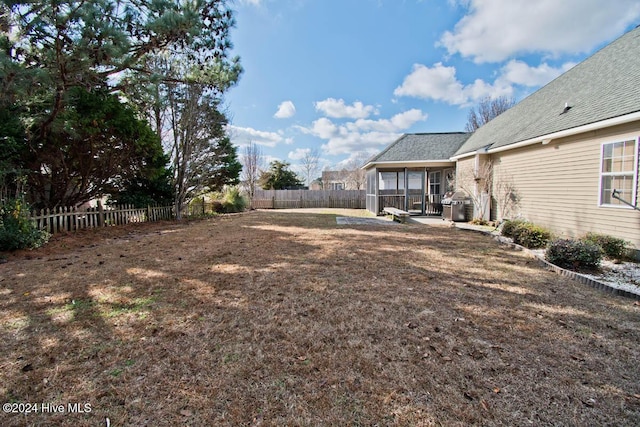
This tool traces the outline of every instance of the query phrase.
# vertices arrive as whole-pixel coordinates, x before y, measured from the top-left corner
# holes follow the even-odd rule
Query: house
[[[379,215],[384,207],[395,207],[414,214],[427,215],[440,215],[442,211],[441,199],[445,193],[454,189],[455,161],[450,159],[468,139],[471,134],[458,132],[452,133],[429,133],[407,134],[402,136],[377,155],[368,160],[363,167],[366,174],[367,210]]]
[[[478,172],[490,164],[492,171],[491,192],[494,204],[492,213],[495,218],[519,216],[566,236],[577,237],[589,232],[604,233],[628,240],[640,250],[640,211],[634,209],[638,204],[638,160],[640,129],[640,27],[629,32],[563,74],[478,130],[462,145],[451,159],[456,160],[458,180],[469,170]],[[506,204],[500,188],[512,188],[518,202],[513,212],[505,212]],[[628,205],[612,196],[614,188]]]
[[[323,188],[322,178],[317,178],[311,182],[309,188],[309,190],[313,190],[316,191],[324,189]]]
[[[361,190],[364,184],[363,174],[360,169],[351,170],[347,169],[343,169],[341,170],[326,170],[322,172],[321,181],[322,189],[327,190]]]
[[[450,168],[455,168],[455,186],[480,200],[487,200],[488,213],[477,203],[475,215],[497,219],[521,217],[568,237],[577,237],[591,231],[624,238],[640,250],[640,211],[638,207],[638,168],[640,129],[640,26],[619,38],[529,96],[466,138],[448,159]],[[374,160],[364,166],[368,172],[368,193],[375,197],[381,190],[378,169],[383,166]],[[415,161],[417,166],[435,169],[423,164],[424,154],[417,153],[411,158],[404,158],[398,167],[403,168]],[[381,200],[372,198],[370,210],[378,212]],[[382,158],[405,136],[392,144],[377,157]],[[437,192],[425,189],[425,195]],[[398,174],[399,180],[407,179]]]

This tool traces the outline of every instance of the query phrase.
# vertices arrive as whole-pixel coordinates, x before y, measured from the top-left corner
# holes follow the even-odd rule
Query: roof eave
[[[404,165],[417,167],[418,166],[436,166],[447,165],[454,162],[449,159],[434,159],[432,160],[423,160],[401,161],[378,161],[370,162],[365,165],[361,168],[365,170],[373,167],[380,166],[400,166]]]
[[[476,150],[465,153],[450,157],[449,160],[452,161],[456,161],[466,157],[474,156],[478,154],[487,154],[490,146],[486,146],[480,148]]]

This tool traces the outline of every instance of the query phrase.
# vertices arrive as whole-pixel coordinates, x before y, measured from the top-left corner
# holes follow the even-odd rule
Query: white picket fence
[[[39,229],[45,230],[52,234],[67,231],[74,231],[87,228],[93,228],[113,225],[117,225],[173,219],[175,210],[172,206],[158,207],[150,206],[143,208],[138,208],[129,205],[125,206],[115,206],[81,209],[65,207],[32,211],[31,218]]]

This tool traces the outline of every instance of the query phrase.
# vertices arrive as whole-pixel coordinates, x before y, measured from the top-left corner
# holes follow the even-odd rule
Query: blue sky
[[[232,33],[233,53],[239,55],[245,70],[237,86],[228,91],[226,102],[231,118],[230,135],[241,151],[250,140],[259,145],[267,162],[276,159],[290,162],[296,171],[305,152],[315,149],[320,155],[320,168],[340,168],[376,153],[404,133],[463,131],[470,108],[483,96],[512,96],[518,101],[624,33],[640,23],[640,0],[389,0],[234,0],[237,24]]]

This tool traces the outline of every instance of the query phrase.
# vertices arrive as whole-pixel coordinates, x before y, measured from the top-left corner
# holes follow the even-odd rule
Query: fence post
[[[98,225],[99,227],[103,227],[105,223],[103,206],[100,200],[97,201],[98,213]]]

